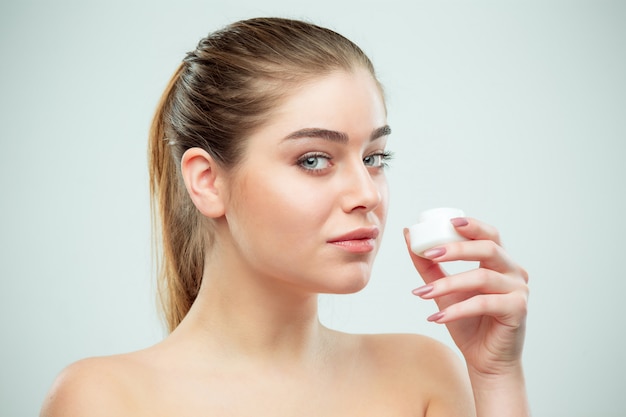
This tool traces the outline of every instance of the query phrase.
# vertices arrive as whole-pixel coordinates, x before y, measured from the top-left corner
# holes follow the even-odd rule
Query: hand
[[[481,375],[504,375],[521,369],[521,357],[524,341],[528,294],[528,276],[525,270],[513,262],[501,246],[497,229],[471,218],[459,218],[451,220],[457,231],[470,241],[449,243],[424,252],[428,260],[411,253],[408,231],[403,232],[413,263],[427,284],[413,291],[423,299],[435,299],[440,311],[427,320],[446,324],[454,341],[464,356],[470,370]],[[447,275],[439,263],[458,260],[479,261],[479,268],[454,275]]]

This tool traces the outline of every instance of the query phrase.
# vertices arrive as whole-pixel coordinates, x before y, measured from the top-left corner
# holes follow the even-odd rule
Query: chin
[[[344,280],[338,280],[332,283],[331,289],[330,287],[323,293],[336,294],[353,294],[358,292],[362,290],[366,287],[369,282],[370,278],[369,274],[356,277],[348,277]]]

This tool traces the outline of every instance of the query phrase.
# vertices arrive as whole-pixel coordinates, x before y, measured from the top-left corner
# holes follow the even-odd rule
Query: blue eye
[[[369,155],[364,158],[363,161],[366,166],[370,167],[379,168],[388,166],[387,162],[391,159],[391,153],[386,151],[385,152],[381,152]]]
[[[307,154],[298,160],[298,165],[304,169],[314,171],[322,170],[330,166],[330,157],[324,154]]]

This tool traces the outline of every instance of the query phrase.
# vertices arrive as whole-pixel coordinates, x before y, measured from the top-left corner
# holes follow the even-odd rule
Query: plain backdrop
[[[157,342],[165,334],[156,311],[151,250],[146,146],[147,130],[159,96],[181,59],[204,35],[237,19],[270,15],[305,19],[333,28],[357,42],[372,58],[386,90],[392,134],[389,147],[397,155],[388,174],[392,197],[387,230],[370,285],[358,295],[321,297],[319,314],[326,325],[350,332],[420,332],[453,346],[444,328],[425,322],[436,306],[410,294],[421,283],[403,247],[402,228],[413,223],[419,210],[450,205],[497,226],[511,255],[531,272],[531,296],[525,362],[531,406],[535,416],[626,416],[625,335],[626,323],[624,262],[626,211],[626,3],[621,1],[313,1],[301,4],[287,0],[171,1],[84,1],[4,0],[0,5],[0,331],[0,416],[35,416],[52,381],[64,366],[83,357],[133,351]]]

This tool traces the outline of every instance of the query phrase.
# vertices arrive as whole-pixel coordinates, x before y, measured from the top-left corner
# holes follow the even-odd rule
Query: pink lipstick
[[[354,253],[367,253],[373,251],[376,247],[375,243],[379,233],[378,227],[369,227],[359,228],[337,237],[330,240],[327,242],[349,252]]]

